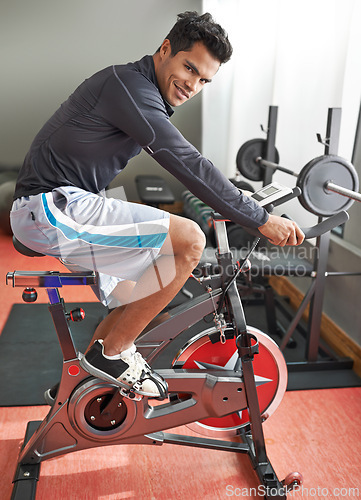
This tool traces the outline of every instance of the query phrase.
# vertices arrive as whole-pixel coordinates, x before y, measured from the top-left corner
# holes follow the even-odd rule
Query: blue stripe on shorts
[[[117,236],[98,234],[92,234],[86,231],[79,232],[57,220],[49,208],[45,194],[43,192],[42,197],[42,201],[46,215],[50,223],[61,231],[67,239],[72,240],[79,239],[88,243],[93,244],[112,247],[141,248],[161,248],[168,233],[158,233],[146,235],[121,236]]]

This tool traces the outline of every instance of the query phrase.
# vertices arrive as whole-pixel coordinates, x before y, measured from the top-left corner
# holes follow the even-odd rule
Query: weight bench
[[[154,207],[158,208],[160,204],[172,204],[175,202],[175,198],[170,188],[164,179],[158,176],[150,175],[140,175],[135,178],[135,181],[138,194],[141,202]]]

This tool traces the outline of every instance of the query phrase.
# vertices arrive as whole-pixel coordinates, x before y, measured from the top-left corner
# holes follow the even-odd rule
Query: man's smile
[[[190,97],[190,93],[186,91],[186,90],[175,83],[174,84],[179,94],[180,93],[183,98],[189,99]]]

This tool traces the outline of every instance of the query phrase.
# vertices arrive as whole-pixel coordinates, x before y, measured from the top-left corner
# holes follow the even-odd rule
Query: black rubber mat
[[[22,406],[41,405],[45,404],[43,396],[44,391],[59,381],[62,367],[62,356],[53,323],[46,304],[14,304],[0,338],[0,406]],[[77,347],[80,351],[84,351],[91,339],[96,327],[106,313],[106,308],[99,303],[82,303],[81,307],[85,310],[85,319],[78,323],[69,323]],[[66,307],[68,311],[80,305],[68,303]]]
[[[283,352],[288,368],[288,382],[287,391],[353,387],[361,386],[361,379],[352,369],[352,360],[348,358],[339,358],[323,341],[319,353],[316,363],[309,363],[306,358],[306,325],[302,320],[299,326],[295,330],[289,343],[286,347]],[[244,306],[247,324],[258,328],[265,333],[270,334],[267,330],[266,313],[264,305],[249,305],[246,300]],[[276,300],[276,313],[279,324],[283,324],[285,330],[288,326],[288,319],[283,316],[281,308],[277,307],[279,300]],[[279,346],[282,339],[282,334],[278,335],[270,335]]]

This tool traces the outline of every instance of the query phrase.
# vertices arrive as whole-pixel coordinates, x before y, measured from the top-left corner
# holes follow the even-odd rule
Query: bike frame
[[[186,393],[190,396],[186,399],[178,398],[152,406],[146,397],[136,401],[122,397],[113,385],[92,377],[79,366],[80,355],[74,343],[58,288],[66,284],[81,285],[94,283],[94,273],[42,273],[20,272],[8,273],[6,281],[14,286],[38,286],[46,288],[49,296],[49,308],[63,354],[63,367],[61,380],[55,401],[48,414],[42,422],[30,422],[14,480],[13,500],[35,498],[35,485],[39,475],[41,461],[82,449],[115,444],[142,444],[159,445],[166,443],[215,449],[248,454],[261,483],[267,492],[265,498],[286,499],[286,491],[276,474],[267,456],[253,368],[253,359],[258,350],[252,335],[247,330],[242,304],[234,278],[237,268],[232,261],[232,255],[229,251],[225,220],[215,218],[214,222],[218,248],[217,257],[219,272],[203,279],[205,293],[157,317],[136,342],[137,348],[150,363],[154,362],[171,342],[186,329],[212,313],[217,317],[217,308],[224,299],[224,314],[234,330],[239,357],[235,371],[164,369],[156,370],[167,380],[170,394]],[[239,442],[172,434],[163,430],[211,417],[220,417],[247,408],[251,425],[248,431],[242,430]],[[116,411],[120,407],[126,416],[116,428],[103,431],[92,428],[84,416],[87,408],[97,393],[113,394],[107,406],[107,411]]]

